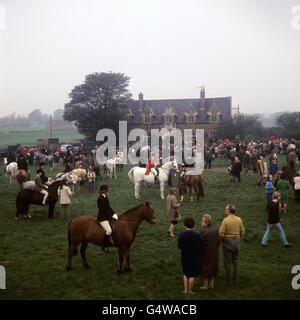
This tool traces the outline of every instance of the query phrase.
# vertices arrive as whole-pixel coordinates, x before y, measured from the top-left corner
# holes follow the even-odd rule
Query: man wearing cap
[[[105,234],[104,238],[102,242],[102,250],[107,253],[108,251],[108,246],[113,244],[111,236],[112,234],[112,230],[109,223],[109,220],[113,219],[118,220],[118,216],[114,210],[110,207],[110,204],[107,196],[109,192],[109,187],[106,185],[101,185],[99,192],[99,196],[97,202],[99,211],[98,212],[97,220],[104,229],[105,230]]]
[[[238,264],[240,252],[240,237],[245,234],[245,230],[241,218],[235,216],[236,209],[234,205],[228,204],[225,208],[225,213],[227,216],[222,222],[219,232],[220,237],[222,241],[222,246],[224,257],[224,268],[226,272],[226,279],[227,285],[231,285],[232,281],[232,265],[233,267],[233,283],[238,283],[239,277],[239,266]]]

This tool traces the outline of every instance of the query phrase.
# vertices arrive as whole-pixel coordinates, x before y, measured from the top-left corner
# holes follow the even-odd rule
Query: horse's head
[[[174,170],[177,174],[179,172],[178,165],[176,159],[172,161],[172,170]]]
[[[152,209],[151,205],[149,201],[144,201],[144,205],[145,211],[144,209],[145,216],[144,216],[146,221],[152,224],[155,224],[156,222],[156,216],[155,216],[153,208]]]

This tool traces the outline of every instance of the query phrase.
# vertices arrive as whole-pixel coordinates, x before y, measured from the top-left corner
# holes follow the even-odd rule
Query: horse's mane
[[[133,211],[137,210],[138,209],[144,205],[144,203],[140,204],[135,207],[128,210],[121,215],[124,215],[130,213]],[[150,205],[150,202],[149,201],[145,201],[147,202],[145,203]]]

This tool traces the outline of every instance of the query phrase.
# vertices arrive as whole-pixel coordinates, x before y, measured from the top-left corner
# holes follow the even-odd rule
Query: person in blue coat
[[[181,249],[181,261],[183,273],[184,290],[183,293],[187,294],[193,294],[196,293],[192,291],[195,277],[201,274],[201,261],[204,245],[203,241],[199,233],[192,230],[195,224],[195,220],[191,217],[187,217],[184,221],[185,230],[179,234],[178,243],[178,248]]]

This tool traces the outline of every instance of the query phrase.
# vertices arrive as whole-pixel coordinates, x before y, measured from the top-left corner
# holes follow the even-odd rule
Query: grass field
[[[18,189],[15,184],[7,186],[2,175],[0,179],[0,264],[5,265],[7,276],[7,290],[0,290],[0,299],[113,299],[117,300],[130,299],[173,299],[177,300],[192,299],[300,299],[299,291],[292,289],[291,284],[292,277],[291,270],[293,266],[300,264],[300,243],[299,239],[300,207],[295,204],[293,191],[290,190],[288,212],[282,224],[289,242],[294,244],[293,248],[284,248],[276,231],[272,233],[267,248],[261,247],[260,243],[266,228],[267,213],[265,209],[266,199],[264,187],[256,187],[256,174],[242,174],[242,183],[230,183],[227,172],[221,172],[205,170],[204,174],[205,196],[199,203],[190,203],[186,197],[180,212],[183,218],[191,214],[196,220],[195,230],[201,230],[201,219],[204,212],[212,215],[215,227],[219,228],[224,216],[224,206],[231,202],[237,206],[237,215],[242,218],[246,231],[241,243],[240,272],[240,284],[229,288],[224,285],[223,255],[220,248],[219,276],[216,281],[215,291],[200,292],[201,278],[196,278],[194,290],[198,293],[194,296],[186,296],[181,293],[183,288],[180,258],[180,251],[177,247],[177,237],[173,239],[168,237],[167,232],[169,225],[166,213],[166,201],[162,201],[159,196],[159,189],[142,187],[141,198],[151,201],[157,218],[156,226],[143,222],[131,250],[131,266],[134,272],[120,275],[116,274],[117,248],[112,248],[109,255],[105,255],[100,248],[90,244],[87,251],[87,257],[91,270],[85,270],[81,263],[80,255],[73,257],[73,271],[65,271],[67,255],[67,236],[68,222],[60,220],[60,205],[56,205],[56,217],[50,221],[47,216],[47,208],[35,206],[31,207],[32,220],[21,219],[17,224],[13,219],[15,212],[15,200]],[[119,173],[117,182],[106,177],[96,183],[97,190],[102,182],[111,186],[110,199],[111,205],[119,214],[138,204],[143,200],[135,200],[133,194],[133,186],[129,184],[127,174],[129,167],[123,173]],[[73,218],[83,214],[97,216],[97,193],[92,194],[86,190],[73,198],[71,213]],[[183,220],[176,227],[176,235],[183,230]],[[47,176],[53,176],[61,167],[51,173],[47,167]],[[37,169],[30,167],[32,173]]]
[[[0,149],[5,148],[9,145],[19,144],[23,146],[35,146],[38,139],[43,139],[50,138],[50,131],[44,126],[32,126],[28,127],[0,127]],[[82,139],[84,136],[78,133],[77,129],[75,128],[69,130],[54,130],[52,134],[52,138],[58,138],[60,143],[69,141],[70,140]]]

